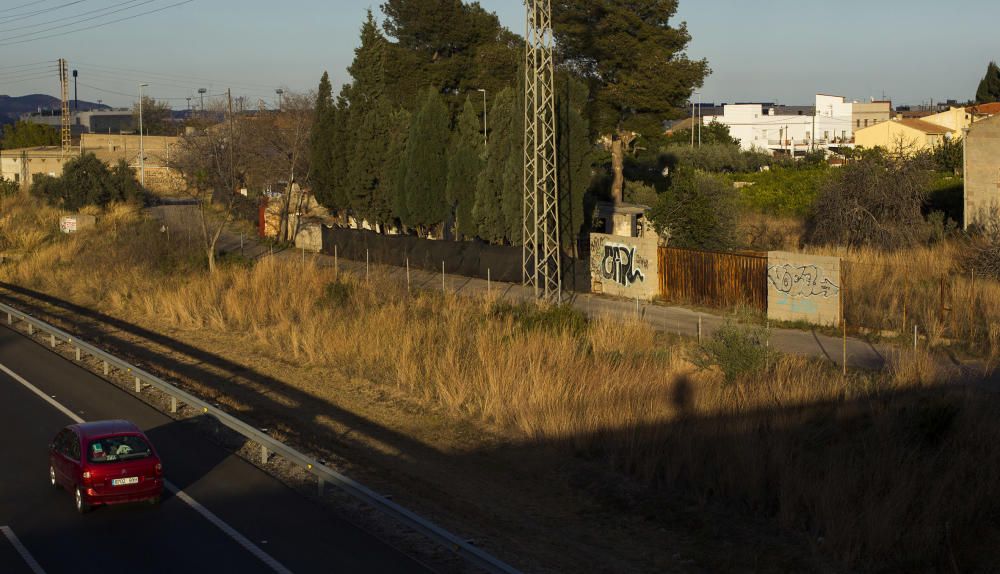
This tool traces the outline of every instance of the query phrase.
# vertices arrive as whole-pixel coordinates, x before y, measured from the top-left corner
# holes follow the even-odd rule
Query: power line
[[[40,30],[33,32],[26,32],[22,34],[0,38],[0,40],[4,41],[31,36],[59,29],[70,27],[81,23],[99,19],[114,14],[131,10],[143,5],[148,4],[158,0],[143,0],[140,4],[119,9],[77,20],[67,24],[63,24]],[[131,4],[138,0],[133,0],[130,2],[125,2],[125,4]],[[110,7],[96,11],[107,11]],[[76,18],[81,15],[72,16],[71,18]],[[67,19],[65,17],[55,21]],[[16,27],[14,31],[19,30]]]
[[[105,12],[113,8],[127,4],[133,4],[141,0],[128,0],[114,5],[59,18],[43,22],[32,24],[27,24],[4,29],[0,29],[0,32],[5,32],[18,31],[43,26],[57,22],[74,19],[99,12]],[[156,0],[146,0],[131,8],[134,8]],[[105,16],[115,12],[108,12]],[[40,33],[46,31],[44,30],[37,32]]]
[[[0,13],[8,12],[22,8],[43,3],[49,0],[35,0],[35,1],[7,8],[0,10]]]
[[[195,0],[184,0],[170,5],[106,22],[68,31],[55,34],[11,42],[0,42],[0,46],[13,45],[27,43],[51,38],[60,37],[75,33],[98,28],[121,22],[130,20],[176,7],[193,2]]]
[[[27,19],[42,14],[55,11],[60,9],[81,3],[87,0],[73,0],[73,1],[57,6],[40,10],[34,12],[7,16],[0,16],[0,21],[10,22]]]
[[[244,82],[230,82],[225,79],[215,78],[205,78],[194,76],[188,76],[159,72],[151,72],[147,70],[140,70],[132,68],[123,68],[110,66],[102,64],[90,64],[82,62],[77,62],[78,66],[82,66],[99,69],[103,69],[112,72],[124,72],[138,74],[145,79],[152,77],[158,77],[165,78],[172,81],[192,81],[202,83],[207,83],[222,84],[242,88],[253,88],[271,90],[274,86],[272,85],[256,84]]]
[[[0,66],[0,70],[13,69],[21,68],[25,68],[47,64],[55,65],[55,61],[48,60],[50,61],[44,61],[26,64],[13,65],[5,66]]]

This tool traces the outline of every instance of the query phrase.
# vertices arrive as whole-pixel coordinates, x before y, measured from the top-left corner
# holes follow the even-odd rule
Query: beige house
[[[862,103],[858,102],[852,103],[852,118],[853,130],[856,131],[891,120],[892,112],[891,102],[887,101],[874,101],[869,103]]]
[[[988,214],[991,208],[1000,208],[1000,115],[995,115],[974,123],[966,134],[964,148],[964,171],[965,177],[964,210],[964,220],[966,228]]]
[[[960,135],[960,133],[943,126],[917,119],[905,119],[885,122],[855,132],[855,144],[859,147],[872,149],[878,147],[890,150],[902,150],[908,153],[931,150],[943,144],[946,140]]]
[[[0,151],[0,177],[6,180],[21,184],[25,188],[30,186],[39,175],[46,175],[58,178],[62,173],[64,164],[75,157],[76,153],[64,155],[59,147],[34,147],[30,148],[4,150]]]
[[[99,134],[81,134],[79,147],[64,155],[59,147],[42,147],[6,150],[0,151],[0,177],[27,187],[33,183],[35,176],[42,174],[58,177],[62,174],[64,164],[83,153],[91,153],[111,167],[123,159],[138,173],[141,165],[139,135]],[[179,138],[163,136],[143,136],[142,143],[145,160],[144,170],[147,188],[158,193],[167,193],[183,191],[184,183],[180,175],[169,167],[169,161],[179,145]]]
[[[946,111],[934,114],[921,118],[921,120],[947,128],[955,135],[960,135],[962,131],[970,126],[973,122],[973,114],[967,109],[963,107],[953,107]]]

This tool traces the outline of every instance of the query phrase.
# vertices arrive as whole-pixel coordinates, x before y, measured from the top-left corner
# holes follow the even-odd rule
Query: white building
[[[809,114],[798,108],[796,114],[783,113],[783,107],[769,104],[745,104],[725,105],[722,116],[705,116],[703,120],[706,125],[714,121],[729,127],[731,136],[739,140],[743,150],[757,149],[771,153],[802,154],[812,149],[849,146],[853,138],[852,121],[854,104],[846,101],[844,97],[817,94],[815,107]]]

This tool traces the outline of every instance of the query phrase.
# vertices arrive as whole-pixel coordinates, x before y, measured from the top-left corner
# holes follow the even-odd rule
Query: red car
[[[112,420],[71,425],[60,431],[49,446],[50,480],[53,487],[67,489],[74,493],[76,509],[84,514],[94,506],[146,501],[156,505],[162,496],[163,477],[161,460],[151,442],[135,424],[122,420]]]

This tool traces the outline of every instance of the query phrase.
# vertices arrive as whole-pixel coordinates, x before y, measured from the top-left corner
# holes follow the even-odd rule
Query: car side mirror
[[[49,443],[48,446],[49,451],[54,450],[54,445],[53,443]]]

